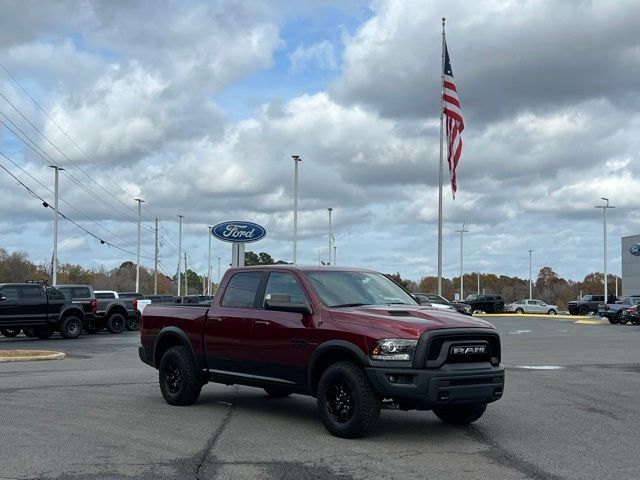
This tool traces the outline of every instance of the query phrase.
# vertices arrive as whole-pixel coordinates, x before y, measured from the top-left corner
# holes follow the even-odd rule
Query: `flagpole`
[[[440,123],[440,146],[439,169],[439,192],[438,215],[438,282],[437,280],[438,295],[442,295],[442,233],[443,223],[442,219],[443,211],[443,170],[444,166],[443,155],[443,126],[444,96],[444,78],[445,56],[445,17],[442,17],[442,43],[441,64],[441,68]]]

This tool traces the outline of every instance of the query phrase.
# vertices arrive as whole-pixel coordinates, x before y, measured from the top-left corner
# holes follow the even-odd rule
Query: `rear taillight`
[[[96,314],[97,312],[97,301],[96,299],[92,299],[91,301],[90,299],[90,309],[91,313]]]
[[[134,310],[138,310],[138,300],[134,298],[133,301],[133,306]]]

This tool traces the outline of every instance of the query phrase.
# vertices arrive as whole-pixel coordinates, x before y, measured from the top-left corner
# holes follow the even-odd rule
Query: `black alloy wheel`
[[[20,333],[21,329],[19,328],[3,328],[1,329],[0,330],[0,334],[1,334],[6,337],[15,337]]]
[[[74,315],[70,315],[63,320],[59,327],[60,334],[66,339],[75,339],[79,337],[82,332],[83,328],[83,324],[81,319]]]
[[[137,331],[139,328],[139,319],[138,315],[133,317],[129,317],[127,320],[126,325],[126,329],[129,331]]]
[[[192,404],[197,400],[200,394],[203,383],[196,366],[192,358],[187,352],[186,348],[182,346],[178,346],[169,348],[164,354],[160,362],[159,373],[159,382],[161,391],[165,401],[171,405],[183,406]]]
[[[126,326],[126,319],[123,314],[118,313],[114,313],[109,316],[106,323],[106,327],[109,332],[113,334],[118,334],[125,330]]]
[[[95,321],[86,321],[83,326],[85,333],[93,335],[98,333],[98,330],[97,325]]]
[[[381,405],[380,399],[371,385],[362,368],[353,362],[343,361],[329,366],[322,374],[317,388],[318,412],[326,428],[335,436],[345,438],[358,438],[372,431],[375,427],[379,418]]]

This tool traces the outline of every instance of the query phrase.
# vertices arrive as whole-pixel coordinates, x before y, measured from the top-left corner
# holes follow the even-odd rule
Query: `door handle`
[[[208,321],[211,323],[218,323],[222,322],[222,318],[218,317],[208,317]]]
[[[269,321],[259,320],[254,320],[255,324],[258,325],[268,326],[270,323]]]

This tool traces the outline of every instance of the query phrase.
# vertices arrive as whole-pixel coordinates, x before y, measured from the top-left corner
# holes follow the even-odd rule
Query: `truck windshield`
[[[306,272],[306,276],[312,287],[321,300],[326,306],[335,308],[351,306],[389,304],[402,304],[417,305],[415,299],[392,281],[383,275],[378,273],[349,271],[317,271],[313,272]]]

